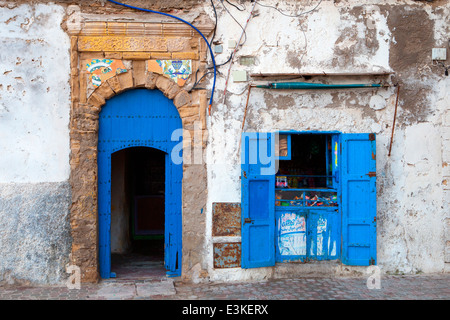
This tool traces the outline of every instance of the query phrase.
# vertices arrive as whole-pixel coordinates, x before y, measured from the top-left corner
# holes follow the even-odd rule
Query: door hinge
[[[375,265],[375,261],[372,257],[369,261],[369,265]]]
[[[365,175],[368,175],[370,177],[376,177],[376,172],[370,172]]]
[[[244,225],[246,223],[250,223],[254,221],[249,218],[245,218],[244,221]]]
[[[244,178],[247,178],[246,172],[244,170],[243,173]]]
[[[375,134],[371,133],[370,135],[369,133],[369,139],[370,141],[374,141],[375,139]]]

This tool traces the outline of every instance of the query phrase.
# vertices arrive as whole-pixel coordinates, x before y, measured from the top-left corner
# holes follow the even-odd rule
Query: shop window
[[[376,209],[375,136],[370,134],[315,133],[295,133],[279,134],[278,145],[275,133],[243,133],[241,176],[242,252],[242,268],[270,266],[276,262],[339,259],[346,265],[365,265],[376,264]],[[278,159],[278,167],[272,164]]]
[[[290,154],[289,160],[283,160],[281,146],[283,145],[280,137],[280,154],[279,169],[275,178],[276,198],[275,206],[285,206],[322,207],[337,206],[337,190],[333,188],[333,178],[337,173],[337,166],[335,166],[333,171],[332,135],[316,134],[293,134],[288,136],[290,141],[290,151],[283,150],[283,154]]]

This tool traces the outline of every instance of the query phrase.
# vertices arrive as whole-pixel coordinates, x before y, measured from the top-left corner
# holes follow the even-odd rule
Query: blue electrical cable
[[[112,0],[108,0],[109,2],[126,7],[146,12],[154,13],[170,17],[178,20],[188,25],[198,32],[202,37],[206,43],[209,49],[210,54],[212,59],[214,70],[214,77],[212,91],[209,103],[209,113],[210,115],[212,105],[215,88],[216,78],[216,65],[214,56],[210,45],[206,37],[202,34],[200,30],[190,23],[179,17],[165,13],[137,7],[118,2]]]

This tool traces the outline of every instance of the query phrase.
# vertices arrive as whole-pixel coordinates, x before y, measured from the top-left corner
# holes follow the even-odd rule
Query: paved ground
[[[396,299],[409,300],[450,300],[450,274],[436,275],[381,276],[381,289],[367,289],[367,278],[308,278],[286,279],[252,282],[236,282],[221,284],[187,284],[165,278],[158,280],[113,280],[103,281],[98,284],[82,284],[80,289],[69,289],[65,287],[0,287],[0,300],[106,300],[117,299],[182,300],[392,300]]]

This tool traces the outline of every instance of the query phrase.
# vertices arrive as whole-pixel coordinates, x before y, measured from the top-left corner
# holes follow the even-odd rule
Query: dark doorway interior
[[[118,151],[112,155],[111,174],[111,260],[112,272],[115,272],[118,279],[158,279],[165,276],[164,261],[164,227],[165,205],[165,153],[156,149],[143,147],[135,147]]]
[[[291,160],[284,160],[279,162],[279,170],[278,175],[295,175],[295,188],[326,188],[329,182],[325,175],[330,174],[331,166],[331,138],[329,135],[315,134],[293,134],[291,137]]]

